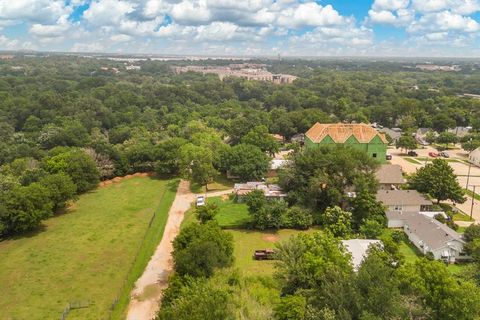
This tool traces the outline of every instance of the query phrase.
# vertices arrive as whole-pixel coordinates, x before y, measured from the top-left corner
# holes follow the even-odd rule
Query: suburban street
[[[455,162],[449,162],[449,164],[454,170],[460,184],[464,188],[466,188],[469,165],[461,160],[466,160],[468,155],[462,150],[449,150],[448,152],[451,160],[458,160]],[[417,169],[422,167],[425,163],[425,161],[416,160],[421,164],[415,164],[404,159],[413,157],[405,157],[403,153],[405,151],[398,149],[389,149],[388,151],[392,156],[391,163],[400,165],[405,173],[410,174],[414,173]],[[472,165],[470,171],[470,178],[468,182],[469,186],[468,189],[473,191],[473,185],[477,185],[476,193],[480,193],[480,168]],[[466,202],[462,204],[456,204],[455,206],[462,211],[469,215],[471,211],[472,198],[468,196],[468,198]],[[431,147],[426,147],[423,149],[416,149],[419,158],[423,158],[428,157],[430,162],[433,158],[428,156],[428,152],[437,152],[437,150]],[[476,200],[475,199],[472,217],[477,221],[480,221],[480,201]]]

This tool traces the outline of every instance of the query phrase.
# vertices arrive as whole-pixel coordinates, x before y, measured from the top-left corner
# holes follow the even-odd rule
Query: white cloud
[[[414,9],[418,11],[424,13],[428,13],[449,10],[456,13],[467,15],[480,11],[480,2],[477,0],[412,0],[412,5]]]
[[[314,2],[300,3],[297,7],[287,9],[280,12],[278,19],[278,23],[280,26],[295,27],[295,28],[307,26],[339,25],[345,23],[345,18],[343,17],[330,5],[324,7]]]
[[[423,16],[417,21],[416,21],[409,26],[407,30],[412,33],[416,33],[424,31],[457,31],[470,33],[471,32],[476,32],[480,31],[480,27],[479,23],[472,18],[453,13],[449,11],[444,11],[435,13],[427,14]]]
[[[51,38],[55,38],[64,37],[71,27],[71,25],[68,21],[67,16],[63,16],[56,22],[58,23],[50,25],[38,24],[33,24],[29,30],[30,34],[38,37]]]
[[[117,35],[112,35],[110,38],[111,41],[118,42],[127,42],[131,40],[132,38],[131,36],[123,34],[115,34]]]
[[[14,20],[22,22],[53,23],[59,19],[62,16],[71,12],[71,8],[65,5],[64,0],[37,0],[33,1],[29,0],[0,0],[0,19],[5,20]]]
[[[0,35],[0,49],[3,50],[9,50],[18,49],[19,43],[19,41],[14,39],[7,38],[6,36],[2,35]]]
[[[393,11],[407,8],[410,2],[409,0],[375,0],[372,6],[372,10],[377,11]]]

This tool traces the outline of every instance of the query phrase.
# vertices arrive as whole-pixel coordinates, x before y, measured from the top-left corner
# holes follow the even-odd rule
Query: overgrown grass
[[[234,184],[233,180],[228,179],[223,175],[220,175],[216,176],[213,182],[208,184],[208,191],[218,191],[227,190],[233,188]],[[191,183],[190,190],[194,193],[204,193],[207,191],[206,190],[205,186],[202,186],[196,183]]]
[[[91,192],[82,196],[65,214],[54,217],[45,221],[42,229],[34,233],[0,242],[0,313],[2,319],[58,319],[68,302],[89,300],[94,302],[89,308],[74,310],[69,314],[68,319],[103,319],[107,317],[112,303],[123,286],[125,292],[129,291],[129,287],[142,271],[162,235],[169,208],[175,196],[176,182],[143,177],[135,177]],[[156,212],[156,217],[140,251],[139,247],[153,213]],[[129,273],[138,251],[140,255]],[[126,305],[120,301],[118,307]],[[127,276],[129,280],[123,285]]]
[[[233,235],[235,247],[234,246],[235,263],[235,267],[242,271],[247,275],[272,275],[274,271],[274,261],[270,260],[266,261],[258,261],[253,259],[254,250],[261,249],[275,248],[275,243],[289,239],[292,236],[301,233],[310,233],[320,231],[317,229],[312,229],[305,231],[285,229],[276,232],[272,231],[242,230],[226,230]]]
[[[464,189],[465,192],[469,197],[473,197],[473,191],[466,189]],[[477,190],[476,190],[475,194],[475,198],[476,200],[480,200],[480,194],[479,196],[478,192],[480,192],[480,188],[477,193]]]

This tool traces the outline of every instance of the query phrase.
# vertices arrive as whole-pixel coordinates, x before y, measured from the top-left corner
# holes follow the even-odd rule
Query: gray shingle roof
[[[405,212],[401,213],[397,212],[387,212],[387,219],[399,219],[405,221],[405,228],[417,235],[430,250],[436,250],[445,246],[447,242],[455,240],[464,243],[462,236],[452,229],[437,220],[415,212]]]
[[[379,190],[376,196],[377,200],[388,206],[391,205],[432,205],[432,202],[426,198],[426,197],[415,190]]]
[[[385,165],[381,165],[379,169],[375,172],[376,178],[380,184],[403,184],[405,183],[405,179],[403,177],[402,173],[402,169],[400,165],[384,164]]]

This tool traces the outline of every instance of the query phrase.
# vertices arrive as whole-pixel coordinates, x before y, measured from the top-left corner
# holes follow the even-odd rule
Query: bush
[[[194,277],[210,277],[216,268],[229,267],[233,262],[233,239],[232,235],[222,230],[215,221],[210,221],[204,224],[191,224],[181,230],[180,234],[176,237],[173,243],[174,250],[173,255],[176,272],[180,275],[190,275]]]
[[[372,219],[368,219],[363,221],[362,225],[360,227],[360,233],[364,235],[366,239],[375,239],[382,234],[383,230],[383,225],[378,222],[378,221]]]
[[[203,224],[214,219],[214,218],[218,213],[219,211],[218,206],[214,203],[208,203],[202,206],[198,207],[197,206],[196,213],[197,219]]]
[[[304,230],[308,229],[313,223],[313,218],[311,212],[307,209],[302,208],[297,206],[295,206],[288,209],[284,215],[282,222],[282,227],[299,229]]]
[[[279,303],[275,306],[274,311],[275,319],[280,320],[292,320],[303,319],[305,315],[306,305],[306,298],[302,296],[298,295],[289,295],[282,298]]]

